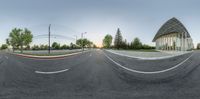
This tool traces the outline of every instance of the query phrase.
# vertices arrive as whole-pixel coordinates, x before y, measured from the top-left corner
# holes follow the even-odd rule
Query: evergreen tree
[[[114,45],[114,47],[118,49],[122,47],[123,41],[121,40],[123,40],[120,29],[118,28],[117,32],[115,36]]]
[[[126,39],[123,41],[122,42],[121,48],[126,49],[127,49],[127,43]]]

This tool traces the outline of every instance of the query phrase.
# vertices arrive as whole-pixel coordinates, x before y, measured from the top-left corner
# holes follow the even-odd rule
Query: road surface
[[[133,80],[134,76],[126,76],[126,73],[122,73],[116,70],[117,65],[108,59],[107,55],[112,58],[118,57],[101,50],[94,50],[76,55],[67,57],[63,59],[48,60],[44,60],[30,59],[5,53],[0,53],[0,99],[170,99],[200,99],[200,68],[199,66],[200,54],[199,52],[195,52],[187,62],[189,64],[196,65],[194,69],[193,69],[184,76],[171,80],[152,82],[134,79]],[[129,64],[123,66],[133,66],[133,69],[144,70],[144,66],[142,67],[136,66],[137,60],[132,59],[130,60],[134,61]],[[165,66],[172,65],[177,65],[176,61],[181,62],[185,57],[182,58],[176,60],[178,61],[168,60],[171,62],[163,62],[158,65],[165,64]],[[148,71],[152,71],[152,69],[145,69]],[[146,68],[150,68],[151,64]],[[140,65],[143,66],[142,62]]]

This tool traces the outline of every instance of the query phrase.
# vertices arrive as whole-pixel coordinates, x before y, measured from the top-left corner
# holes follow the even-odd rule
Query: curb
[[[141,80],[149,82],[155,81],[156,82],[171,80],[178,78],[180,78],[184,76],[188,73],[192,71],[194,68],[198,66],[196,63],[192,63],[188,61],[191,60],[193,60],[194,61],[192,56],[195,54],[193,52],[187,59],[175,66],[170,69],[163,70],[158,72],[147,72],[139,71],[124,67],[124,66],[116,62],[111,58],[104,53],[104,54],[111,62],[112,63],[116,65],[117,66],[113,66],[117,72],[118,71],[121,75],[122,73],[122,76],[125,76],[131,79],[136,80]],[[197,61],[197,59],[194,60]]]
[[[132,58],[143,60],[157,60],[166,59],[178,56],[183,55],[188,53],[192,53],[193,52],[188,52],[180,54],[168,56],[160,57],[147,58],[141,57],[137,57],[128,55],[122,54],[115,52],[113,52],[109,50],[104,50],[113,54],[115,54],[121,56]]]
[[[10,53],[10,54],[23,57],[35,59],[59,59],[63,58],[74,55],[80,54],[86,52],[87,52],[89,51],[85,51],[83,52],[77,52],[69,54],[62,55],[50,56],[42,56],[30,55],[22,54]]]

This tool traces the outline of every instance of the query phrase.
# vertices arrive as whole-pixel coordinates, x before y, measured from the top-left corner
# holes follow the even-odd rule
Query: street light
[[[82,51],[84,51],[83,40],[83,35],[87,33],[88,32],[83,32],[85,33],[81,33],[81,37],[82,41],[81,39],[82,47]]]

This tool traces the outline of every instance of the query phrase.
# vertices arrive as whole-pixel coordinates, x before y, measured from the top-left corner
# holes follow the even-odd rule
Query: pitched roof
[[[162,25],[162,26],[158,31],[153,40],[153,42],[158,38],[161,36],[172,33],[186,33],[186,36],[189,37],[190,37],[190,35],[185,27],[179,20],[174,17],[172,18]]]

